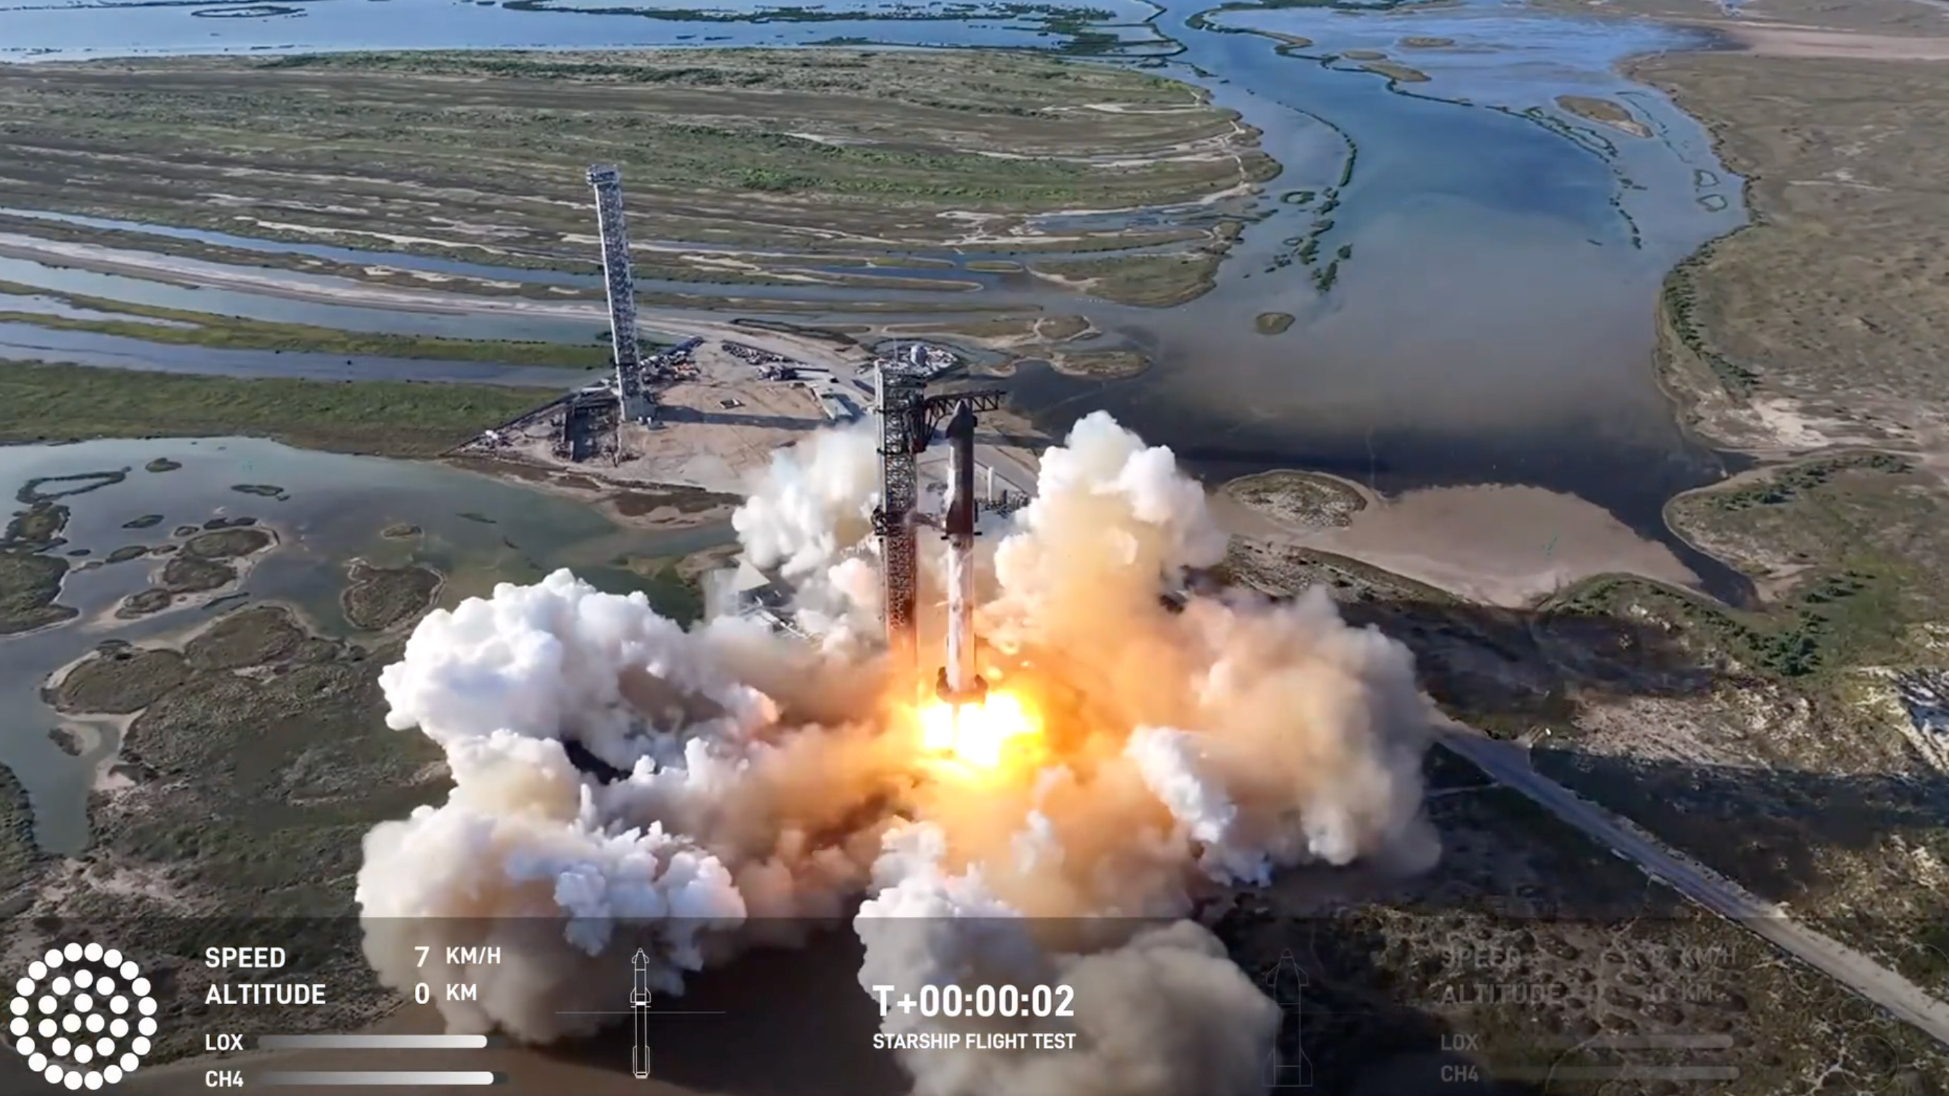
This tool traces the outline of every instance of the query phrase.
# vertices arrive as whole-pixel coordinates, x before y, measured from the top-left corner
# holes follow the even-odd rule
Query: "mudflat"
[[[1209,212],[1183,211],[1140,228],[1125,221],[1052,235],[1036,225],[1037,214],[1190,203],[1267,178],[1276,171],[1253,130],[1194,87],[1140,72],[1027,54],[809,49],[560,53],[421,53],[147,60],[0,68],[0,205],[220,230],[241,235],[436,254],[500,266],[590,268],[595,254],[585,167],[615,161],[624,171],[641,276],[692,281],[832,281],[917,265],[887,252],[924,245],[1016,252],[1098,250],[1222,238]],[[84,190],[68,185],[82,171],[94,182]]]

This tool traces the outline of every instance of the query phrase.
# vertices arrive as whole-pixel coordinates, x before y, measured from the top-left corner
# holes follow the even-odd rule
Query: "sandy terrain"
[[[1914,38],[1889,35],[1864,34],[1788,26],[1754,26],[1731,22],[1714,26],[1757,54],[1788,57],[1836,57],[1875,60],[1914,60],[1937,61],[1949,60],[1949,37]]]
[[[1489,485],[1415,491],[1384,499],[1357,487],[1368,504],[1343,528],[1304,528],[1282,524],[1220,493],[1213,496],[1214,513],[1229,532],[1341,554],[1473,600],[1504,607],[1530,606],[1580,579],[1602,573],[1627,572],[1696,588],[1699,580],[1664,546],[1644,539],[1602,509],[1580,499],[1532,487]]]

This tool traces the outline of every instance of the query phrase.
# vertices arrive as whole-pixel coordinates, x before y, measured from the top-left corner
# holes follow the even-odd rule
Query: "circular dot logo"
[[[148,1052],[157,1029],[157,1005],[139,965],[112,948],[69,942],[34,961],[14,985],[15,995],[8,1004],[7,1033],[14,1050],[51,1085],[70,1090],[97,1090],[116,1083],[135,1070]]]

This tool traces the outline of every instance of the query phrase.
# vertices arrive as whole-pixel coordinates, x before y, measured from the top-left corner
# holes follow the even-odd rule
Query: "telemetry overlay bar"
[[[258,1077],[258,1083],[269,1086],[486,1086],[501,1083],[505,1078],[492,1072],[478,1071],[302,1071],[298,1072],[267,1072]]]
[[[480,1034],[309,1034],[277,1035],[259,1035],[256,1046],[261,1049],[483,1049],[489,1045],[487,1036]]]

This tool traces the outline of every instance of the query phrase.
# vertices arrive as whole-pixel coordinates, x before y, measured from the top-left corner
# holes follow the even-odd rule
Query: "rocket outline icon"
[[[1312,1066],[1303,1051],[1301,1033],[1302,990],[1309,984],[1305,973],[1290,950],[1284,950],[1278,963],[1266,977],[1269,995],[1279,1006],[1281,1013],[1279,1027],[1265,1060],[1264,1082],[1267,1089],[1296,1089],[1312,1087]]]
[[[648,1021],[651,1002],[648,973],[649,957],[640,946],[632,957],[633,978],[630,999],[632,1018],[632,1073],[638,1079],[647,1079],[650,1075],[651,1054],[648,1044]]]

